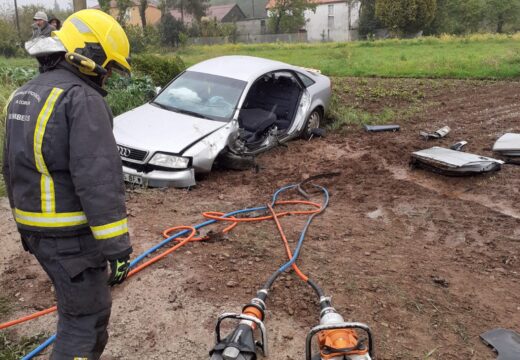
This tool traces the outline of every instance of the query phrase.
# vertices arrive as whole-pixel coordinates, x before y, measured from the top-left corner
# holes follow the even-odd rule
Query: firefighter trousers
[[[108,276],[106,259],[100,251],[99,245],[91,234],[66,237],[50,237],[34,234],[22,234],[22,241],[25,249],[31,252],[37,259],[53,283],[57,299],[58,312],[57,337],[50,359],[55,360],[96,360],[100,358],[108,340],[107,327],[111,310],[111,297],[110,290],[107,284]]]

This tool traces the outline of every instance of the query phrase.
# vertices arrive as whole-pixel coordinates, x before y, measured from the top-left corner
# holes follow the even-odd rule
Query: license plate
[[[124,181],[125,181],[132,184],[143,185],[143,178],[140,176],[129,174],[124,173],[123,175]]]

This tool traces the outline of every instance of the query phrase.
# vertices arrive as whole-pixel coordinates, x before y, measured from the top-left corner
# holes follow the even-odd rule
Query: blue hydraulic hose
[[[298,257],[302,246],[305,239],[308,228],[312,221],[313,221],[314,217],[322,213],[328,205],[329,201],[329,194],[327,190],[323,187],[318,185],[313,185],[320,189],[323,193],[324,201],[322,206],[319,212],[314,213],[308,217],[307,221],[301,233],[295,250],[291,259],[281,267],[278,271],[280,273],[285,271],[291,267],[294,264]],[[292,185],[279,189],[274,195],[272,204],[274,204],[279,194],[284,191],[295,188],[298,185]]]
[[[137,257],[130,263],[130,267],[134,267],[137,263],[143,260],[144,258],[157,250],[173,240],[190,232],[190,230],[183,230],[175,234],[164,240],[158,244],[147,250]],[[239,210],[228,213],[221,217],[228,217],[233,216],[239,214],[252,212],[265,210],[267,209],[266,205],[261,207],[258,207]],[[214,223],[218,220],[209,220],[207,221],[193,226],[196,230]]]
[[[52,335],[52,336],[47,339],[47,340],[35,349],[28,354],[23,357],[22,360],[26,360],[31,359],[35,356],[40,352],[42,351],[52,343],[55,341],[56,337],[56,335]]]
[[[190,230],[184,230],[175,234],[164,240],[158,244],[147,250],[130,262],[130,267],[134,267],[138,263],[146,257],[160,248],[177,238],[190,232]],[[53,335],[47,339],[47,340],[21,359],[22,360],[29,360],[38,354],[55,341],[57,335]],[[221,217],[228,217],[240,214],[258,211],[268,210],[266,206],[259,206],[261,207],[250,208],[239,210],[234,211],[226,214]],[[214,223],[218,220],[209,220],[202,223],[193,226],[196,230]],[[276,201],[276,198],[279,191],[273,197],[273,201]]]

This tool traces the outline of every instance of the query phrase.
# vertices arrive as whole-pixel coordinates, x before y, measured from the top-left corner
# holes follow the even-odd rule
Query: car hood
[[[216,130],[226,125],[224,122],[203,119],[163,109],[150,104],[146,104],[118,116],[114,120],[114,135],[117,143],[123,145],[151,152],[160,151],[169,152],[178,154],[192,144]]]

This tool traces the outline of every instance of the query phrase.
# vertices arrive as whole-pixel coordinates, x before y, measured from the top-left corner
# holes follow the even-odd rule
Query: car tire
[[[320,110],[321,109],[315,108],[311,113],[307,119],[300,135],[301,138],[304,139],[308,140],[311,138],[313,134],[313,130],[318,129],[320,126],[322,118],[322,114]]]
[[[255,157],[253,156],[240,156],[230,152],[226,150],[226,152],[220,155],[218,159],[219,165],[224,168],[234,170],[246,170],[254,168],[256,166]]]

